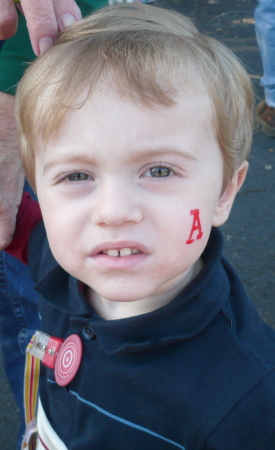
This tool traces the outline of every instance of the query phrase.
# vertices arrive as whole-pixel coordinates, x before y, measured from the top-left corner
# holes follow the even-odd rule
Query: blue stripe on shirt
[[[182,450],[185,450],[185,447],[180,444],[161,435],[149,429],[124,419],[109,412],[95,404],[79,396],[80,395],[76,392],[71,390],[68,391],[73,395],[81,402],[91,407],[96,410],[100,413],[127,426],[146,433],[157,438],[170,444]],[[56,384],[54,381],[49,379],[48,382],[50,382],[54,384]]]

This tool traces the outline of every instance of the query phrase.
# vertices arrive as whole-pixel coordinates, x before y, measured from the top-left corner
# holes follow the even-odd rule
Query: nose
[[[94,193],[95,197],[92,214],[92,223],[98,225],[105,225],[115,227],[117,227],[129,222],[137,223],[141,221],[142,217],[142,209],[137,200],[136,195],[130,187],[118,182],[106,182],[97,188],[97,192]]]

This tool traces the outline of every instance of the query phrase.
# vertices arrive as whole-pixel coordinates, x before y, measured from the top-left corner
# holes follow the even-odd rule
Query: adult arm
[[[4,249],[14,256],[20,259],[22,262],[27,263],[27,258],[28,242],[31,231],[42,218],[38,203],[31,199],[30,195],[25,193],[22,200],[22,193],[24,182],[24,175],[19,154],[19,148],[14,113],[14,96],[1,92],[0,93],[0,179],[0,250]]]
[[[17,213],[19,204],[21,200],[24,181],[24,176],[19,155],[17,134],[16,130],[14,114],[14,97],[6,93],[0,92],[0,176],[1,183],[0,184],[0,250],[4,249],[11,241],[14,233]]]
[[[43,53],[52,46],[57,36],[59,31],[61,31],[67,26],[81,19],[81,12],[74,0],[21,0],[20,7],[26,17],[30,38],[35,55],[39,55]],[[18,21],[16,7],[13,0],[0,0],[0,39],[5,40],[10,38],[16,33]]]

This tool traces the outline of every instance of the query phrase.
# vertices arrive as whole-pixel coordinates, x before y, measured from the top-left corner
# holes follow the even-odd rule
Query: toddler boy
[[[62,32],[56,45],[28,69],[19,87],[17,98],[17,112],[23,162],[27,176],[38,196],[43,222],[37,205],[25,196],[19,209],[17,230],[9,251],[27,261],[40,296],[41,329],[57,346],[64,339],[56,359],[51,344],[36,345],[43,362],[55,361],[41,366],[39,392],[37,448],[64,449],[160,449],[270,450],[275,448],[275,332],[261,321],[254,306],[250,303],[236,274],[222,256],[222,239],[217,227],[227,220],[235,197],[245,178],[252,131],[253,94],[248,76],[234,55],[217,41],[200,34],[188,19],[172,12],[137,4],[125,4],[101,10]]]

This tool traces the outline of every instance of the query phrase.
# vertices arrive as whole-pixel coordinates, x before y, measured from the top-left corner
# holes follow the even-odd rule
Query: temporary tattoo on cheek
[[[189,238],[186,242],[186,244],[190,244],[194,242],[194,239],[192,238],[195,231],[198,231],[196,238],[197,240],[202,238],[201,237],[203,236],[203,232],[201,226],[200,219],[199,215],[200,213],[199,209],[193,209],[195,210],[190,210],[190,213],[193,217],[193,222]]]

